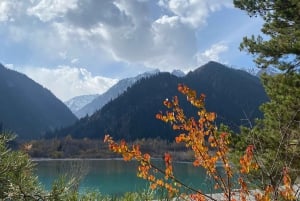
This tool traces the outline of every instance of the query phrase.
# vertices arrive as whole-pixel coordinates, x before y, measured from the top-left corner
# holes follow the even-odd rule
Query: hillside
[[[155,71],[146,72],[142,74],[135,76],[136,77],[126,78],[121,80],[109,89],[104,93],[96,97],[87,104],[73,113],[79,118],[85,117],[87,115],[91,116],[92,114],[98,110],[99,110],[106,104],[110,101],[116,98],[127,90],[127,88],[131,86],[138,81],[143,78],[146,78],[156,74],[160,72],[157,70],[153,70]]]
[[[44,88],[23,74],[17,72],[6,68],[0,64],[0,123],[3,125],[4,129],[12,131],[18,134],[19,138],[40,138],[46,131],[53,130],[57,128],[67,126],[75,122],[77,118],[72,113],[67,107],[48,90]]]
[[[217,112],[218,116],[218,121],[228,125],[235,130],[241,125],[249,126],[247,118],[252,121],[261,114],[258,107],[264,102],[268,100],[263,87],[258,77],[252,75],[244,71],[230,68],[216,62],[210,62],[190,73],[185,78],[185,84],[186,84],[196,90],[197,92],[206,94],[206,105],[208,110]]]
[[[218,122],[223,122],[230,126],[232,129],[237,130],[239,126],[246,123],[243,119],[248,118],[251,120],[261,115],[258,109],[259,105],[268,99],[258,78],[243,71],[232,69],[215,62],[210,62],[183,77],[177,77],[168,73],[160,73],[151,77],[142,79],[127,89],[127,91],[114,100],[113,100],[91,116],[82,119],[73,125],[48,136],[63,136],[70,134],[77,138],[87,137],[92,138],[102,138],[104,134],[109,133],[116,138],[124,138],[128,140],[132,140],[138,138],[153,138],[157,137],[171,139],[173,132],[169,126],[155,119],[155,114],[161,111],[165,111],[165,107],[162,104],[163,100],[178,95],[185,110],[190,115],[194,115],[194,110],[184,101],[184,97],[179,94],[177,90],[178,83],[183,83],[198,91],[198,93],[205,93],[207,96],[206,102],[208,111],[213,111],[218,113]]]

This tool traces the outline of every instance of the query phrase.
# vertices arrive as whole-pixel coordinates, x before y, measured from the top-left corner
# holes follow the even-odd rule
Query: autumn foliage
[[[229,155],[230,151],[230,134],[223,132],[219,132],[215,122],[217,116],[215,113],[206,111],[205,106],[205,95],[202,94],[198,97],[195,91],[182,84],[178,84],[178,89],[197,110],[197,117],[188,117],[184,114],[184,110],[180,107],[178,97],[174,96],[172,100],[167,99],[162,103],[169,109],[164,113],[161,112],[156,115],[156,118],[166,123],[172,125],[173,130],[178,131],[179,135],[175,137],[176,143],[184,143],[186,147],[192,149],[194,156],[193,166],[202,167],[215,183],[214,189],[223,192],[222,200],[232,201],[237,200],[249,200],[251,197],[258,201],[265,201],[272,200],[273,194],[280,193],[282,200],[296,200],[294,191],[291,186],[291,180],[288,174],[288,168],[284,169],[282,175],[283,186],[278,192],[274,192],[274,187],[268,186],[258,191],[251,191],[247,182],[246,175],[260,168],[255,160],[255,146],[249,145],[245,151],[244,155],[240,157],[239,173],[235,172],[236,170],[230,161]],[[167,189],[169,196],[179,196],[185,199],[198,201],[207,200],[219,200],[213,196],[205,194],[199,189],[195,189],[179,181],[173,173],[172,162],[172,156],[168,153],[164,154],[165,169],[163,170],[156,166],[151,161],[151,157],[148,153],[142,154],[138,145],[132,145],[130,148],[125,141],[121,140],[119,143],[115,142],[111,136],[106,135],[104,141],[108,143],[110,150],[123,156],[124,160],[127,161],[134,159],[138,161],[139,163],[137,176],[147,180],[151,183],[151,188],[154,189],[161,187]],[[187,194],[183,192],[192,192]],[[157,176],[161,174],[164,176]]]

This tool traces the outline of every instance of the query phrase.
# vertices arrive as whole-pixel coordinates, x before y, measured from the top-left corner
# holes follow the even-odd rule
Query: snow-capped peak
[[[97,97],[100,95],[98,94],[92,94],[90,95],[83,95],[74,97],[71,99],[65,102],[65,103],[73,113],[75,113],[86,105],[92,101]]]
[[[114,85],[108,90],[104,93],[98,96],[87,104],[77,111],[75,113],[76,116],[80,118],[83,117],[88,114],[88,115],[92,115],[95,111],[100,109],[107,103],[111,100],[115,99],[116,98],[127,90],[127,88],[131,86],[138,81],[143,78],[147,78],[155,75],[161,72],[157,69],[150,71],[140,74],[134,77],[122,79],[118,83]]]
[[[174,69],[176,70],[173,70],[171,74],[177,77],[184,77],[186,74],[182,71],[178,69]]]

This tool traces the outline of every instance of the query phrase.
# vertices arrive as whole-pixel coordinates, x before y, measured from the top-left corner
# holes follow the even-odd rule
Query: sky
[[[50,90],[63,102],[75,96],[87,94],[103,93],[120,79],[136,76],[138,74],[155,69],[162,71],[171,71],[177,68],[187,73],[212,60],[237,68],[251,69],[255,67],[252,56],[239,50],[239,45],[244,36],[257,35],[262,25],[262,20],[256,17],[251,18],[243,11],[233,7],[232,0],[21,0],[0,0],[0,63],[11,69],[21,72]]]

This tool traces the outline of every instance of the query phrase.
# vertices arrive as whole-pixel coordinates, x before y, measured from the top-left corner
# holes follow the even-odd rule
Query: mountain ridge
[[[66,126],[74,123],[77,119],[67,107],[54,95],[50,91],[23,74],[6,68],[4,65],[0,64],[0,94],[5,94],[0,97],[0,121],[5,129],[15,132],[21,138],[39,138],[47,131],[57,129],[55,128]]]
[[[258,78],[243,71],[229,68],[221,64],[214,62],[210,62],[189,73],[184,77],[177,77],[169,73],[159,73],[153,76],[147,78],[143,78],[127,89],[122,95],[106,104],[101,110],[99,110],[89,117],[85,117],[73,125],[53,133],[52,136],[63,136],[70,134],[77,138],[82,138],[86,137],[93,138],[101,138],[104,134],[109,133],[117,139],[124,138],[128,140],[133,140],[139,138],[153,138],[158,137],[167,139],[171,139],[173,131],[169,126],[155,119],[155,115],[160,111],[166,110],[162,103],[167,98],[171,98],[176,95],[179,97],[181,105],[190,116],[196,116],[195,112],[179,93],[176,86],[180,83],[186,84],[199,93],[205,93],[207,110],[216,112],[218,116],[217,120],[218,124],[222,122],[234,129],[238,129],[240,125],[244,123],[242,120],[248,117],[251,122],[255,118],[261,115],[258,109],[259,106],[268,99],[262,86]]]
[[[127,88],[133,85],[134,83],[143,78],[151,76],[156,74],[160,72],[156,68],[155,70],[143,73],[138,75],[134,77],[122,79],[105,92],[104,93],[99,95],[90,102],[84,106],[80,109],[74,112],[74,113],[77,117],[81,118],[87,115],[91,116],[95,111],[99,110],[106,104],[110,101],[116,98],[127,90]]]

